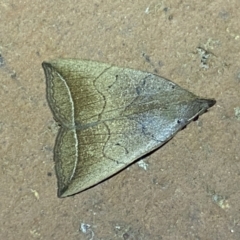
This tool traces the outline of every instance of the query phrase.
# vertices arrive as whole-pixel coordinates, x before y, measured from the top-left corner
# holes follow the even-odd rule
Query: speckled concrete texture
[[[217,239],[222,240],[240,239],[240,68],[240,34],[239,30],[240,8],[240,1],[201,1],[194,0],[146,1],[104,0],[32,1],[2,0],[0,4],[0,155],[1,162],[0,175],[1,196],[0,201],[0,239],[21,239],[126,240],[186,240],[190,239],[207,240]],[[53,158],[53,148],[57,129],[46,101],[45,90],[45,79],[41,65],[42,61],[60,57],[68,57],[95,60],[123,67],[128,67],[156,73],[169,79],[200,96],[214,98],[218,103],[205,114],[182,130],[169,142],[146,158],[99,185],[75,196],[62,199],[56,197],[57,187]]]

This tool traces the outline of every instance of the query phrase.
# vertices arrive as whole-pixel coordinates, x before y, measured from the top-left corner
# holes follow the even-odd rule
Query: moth
[[[93,186],[115,174],[144,155],[158,148],[169,140],[180,130],[196,117],[202,114],[217,102],[213,99],[207,99],[199,97],[164,78],[154,74],[128,68],[123,68],[93,61],[73,59],[58,59],[42,63],[46,78],[47,101],[55,119],[60,126],[54,149],[55,168],[58,181],[58,197],[64,197],[78,193]]]

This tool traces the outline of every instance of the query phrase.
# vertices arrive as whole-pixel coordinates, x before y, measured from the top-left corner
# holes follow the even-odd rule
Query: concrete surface
[[[1,0],[0,5],[0,112],[0,185],[1,189],[0,206],[0,239],[75,239],[157,240],[186,239],[211,240],[240,239],[240,68],[240,33],[239,28],[240,10],[240,1],[210,0],[201,1],[193,0],[180,1],[174,0],[167,1],[99,0],[37,1]],[[65,199],[58,199],[56,195],[57,188],[53,158],[53,148],[56,135],[56,126],[46,101],[45,92],[45,79],[41,65],[42,61],[59,57],[66,57],[96,60],[120,66],[155,72],[175,82],[200,96],[215,98],[218,103],[206,113],[179,133],[168,143],[143,160],[147,165],[137,163],[108,180],[87,191]]]

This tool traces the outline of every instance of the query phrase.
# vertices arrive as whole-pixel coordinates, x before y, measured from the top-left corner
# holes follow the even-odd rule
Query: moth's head
[[[180,115],[182,115],[182,121],[186,122],[186,124],[188,123],[197,117],[203,114],[211,107],[216,103],[216,100],[212,99],[205,99],[197,98],[196,100],[195,98],[191,104],[188,103],[182,108],[181,109]],[[179,120],[181,121],[181,117]]]

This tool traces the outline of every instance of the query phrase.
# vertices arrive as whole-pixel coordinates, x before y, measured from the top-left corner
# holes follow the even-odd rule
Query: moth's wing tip
[[[69,184],[66,182],[64,182],[64,176],[60,174],[62,173],[58,171],[57,170],[56,166],[55,164],[55,168],[57,180],[57,187],[58,185],[57,192],[57,196],[60,198],[64,198],[72,194],[69,193]]]
[[[59,185],[57,193],[58,198],[64,198],[70,195],[71,194],[67,194],[68,187],[67,186],[63,187],[60,187]]]
[[[214,99],[206,99],[207,105],[208,103],[208,108],[209,108],[216,104],[216,100]]]
[[[45,61],[43,61],[42,64],[41,64],[44,69],[48,66],[50,65],[50,63]]]
[[[214,99],[199,98],[195,100],[197,101],[196,102],[199,108],[199,110],[197,114],[195,115],[198,116],[199,116],[203,114],[208,111],[208,109],[212,107],[214,104],[215,106],[216,100]]]
[[[216,101],[215,99],[209,99],[203,98],[199,98],[198,100],[197,98],[197,102],[201,105],[199,106],[202,106],[202,109],[206,110],[210,108],[214,105],[215,105]]]
[[[87,188],[82,190],[76,191],[72,191],[74,192],[69,191],[68,187],[66,187],[62,189],[58,188],[57,195],[58,198],[64,198],[73,196],[87,189],[89,188]]]
[[[93,186],[87,187],[77,188],[77,189],[72,186],[71,183],[71,182],[67,185],[62,183],[60,179],[58,177],[58,187],[57,194],[58,198],[64,198],[72,196],[77,194],[91,187]]]
[[[57,197],[60,198],[64,198],[64,197],[61,193],[57,192]]]
[[[52,71],[52,67],[51,63],[44,61],[42,63],[42,67],[44,71],[46,79],[47,80],[49,80],[49,77]]]

